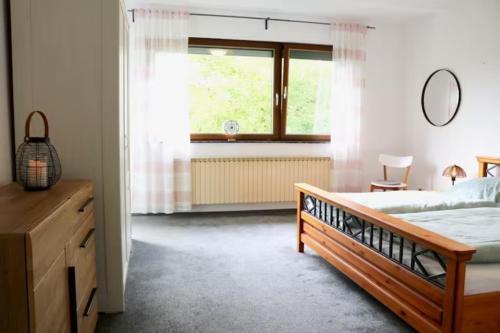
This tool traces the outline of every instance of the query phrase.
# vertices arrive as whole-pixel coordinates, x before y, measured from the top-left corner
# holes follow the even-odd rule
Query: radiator
[[[285,202],[295,201],[294,183],[303,182],[327,189],[329,185],[330,165],[330,157],[312,157],[302,158],[288,157],[286,158],[200,158],[192,159],[191,164],[192,197],[194,205],[213,204],[252,203]]]

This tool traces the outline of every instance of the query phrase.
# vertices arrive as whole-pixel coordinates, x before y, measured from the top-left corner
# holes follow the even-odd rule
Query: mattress
[[[464,295],[471,295],[483,293],[500,291],[500,263],[493,264],[466,264],[466,273],[464,291]]]
[[[487,207],[498,207],[498,203],[484,199],[475,199],[467,198],[448,192],[426,191],[392,191],[388,192],[345,193],[335,193],[345,198],[363,205],[389,214],[408,213],[443,210],[449,210],[466,208]]]

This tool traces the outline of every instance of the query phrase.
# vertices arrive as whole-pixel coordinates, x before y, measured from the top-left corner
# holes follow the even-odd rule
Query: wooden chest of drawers
[[[0,332],[35,332],[39,333],[74,332],[85,333],[94,331],[97,320],[94,208],[93,203],[93,187],[90,181],[62,181],[48,191],[40,192],[26,192],[15,183],[0,188]]]

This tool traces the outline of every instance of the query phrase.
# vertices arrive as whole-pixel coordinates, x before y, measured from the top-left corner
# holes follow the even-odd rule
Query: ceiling
[[[200,9],[251,12],[260,12],[276,14],[331,17],[368,17],[372,18],[376,17],[391,18],[397,19],[427,15],[444,11],[451,7],[457,0],[287,0],[184,0],[127,0],[128,7],[131,8],[146,4],[161,4],[184,7],[189,9],[194,8]]]

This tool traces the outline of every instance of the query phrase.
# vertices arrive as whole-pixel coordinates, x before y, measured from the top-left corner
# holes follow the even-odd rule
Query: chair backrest
[[[383,154],[379,154],[379,161],[382,165],[394,168],[406,168],[411,166],[413,161],[413,156],[396,156]]]
[[[379,161],[383,166],[384,180],[388,180],[387,167],[396,168],[406,168],[403,178],[403,183],[407,183],[408,181],[410,170],[413,160],[413,156],[395,156],[391,155],[381,154],[379,157]]]

